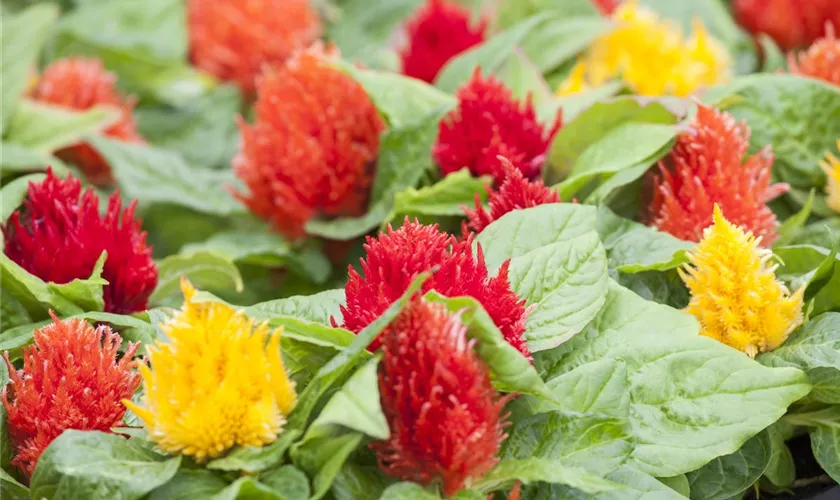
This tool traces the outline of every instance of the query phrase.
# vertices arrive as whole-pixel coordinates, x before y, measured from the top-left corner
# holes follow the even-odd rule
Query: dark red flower
[[[240,121],[242,137],[239,153],[233,161],[236,174],[246,184],[249,193],[237,195],[253,213],[271,222],[277,230],[294,239],[304,235],[304,224],[315,215],[359,215],[364,212],[379,146],[379,136],[385,125],[364,90],[356,81],[330,64],[329,55],[317,46],[296,55],[282,68],[266,72],[260,82],[255,106],[256,120],[252,126]]]
[[[375,238],[368,237],[365,246],[366,258],[361,261],[364,277],[351,267],[345,290],[347,306],[342,306],[343,327],[357,333],[378,317],[403,294],[412,280],[422,272],[437,269],[423,287],[423,292],[434,290],[447,297],[471,296],[481,303],[509,343],[530,359],[530,354],[524,337],[526,314],[525,303],[511,290],[507,275],[509,262],[504,263],[495,277],[490,279],[480,246],[474,257],[471,236],[461,240],[439,230],[437,225],[426,226],[406,219],[403,226],[395,230],[390,227]],[[376,350],[381,343],[379,338],[371,344],[370,350]]]
[[[157,269],[145,241],[146,233],[141,231],[141,222],[134,218],[135,201],[122,211],[122,202],[118,192],[111,195],[104,218],[99,214],[99,200],[92,188],[83,193],[80,181],[69,176],[63,181],[48,170],[46,179],[38,183],[30,183],[27,197],[22,208],[15,211],[3,228],[6,255],[24,269],[45,281],[61,284],[90,277],[96,263],[103,251],[107,251],[102,277],[109,282],[104,289],[105,311],[117,313],[129,313],[146,309],[148,298],[157,284]]]
[[[46,68],[31,91],[31,97],[35,100],[75,110],[86,110],[97,105],[109,105],[119,108],[121,112],[120,120],[103,131],[108,137],[125,142],[143,142],[143,138],[138,134],[132,113],[135,103],[134,98],[125,98],[116,90],[116,75],[105,70],[100,60],[81,58],[58,59]],[[77,165],[91,182],[98,184],[109,184],[113,182],[110,168],[106,161],[88,143],[80,143],[61,149],[56,153],[59,158]]]
[[[470,22],[470,14],[464,7],[444,0],[428,0],[425,5],[419,8],[406,23],[408,42],[401,52],[403,74],[432,83],[441,69],[451,58],[483,41],[488,21],[482,20],[473,27]]]
[[[498,185],[504,180],[505,172],[496,157],[504,156],[530,180],[539,177],[545,158],[545,154],[551,139],[561,126],[562,116],[559,110],[552,126],[548,131],[539,123],[530,96],[523,105],[515,100],[510,90],[493,77],[483,78],[477,68],[472,79],[457,91],[458,107],[447,115],[440,123],[437,141],[433,148],[433,157],[446,175],[467,167],[474,176],[491,175]]]
[[[16,454],[11,462],[28,476],[32,474],[40,456],[49,444],[66,429],[108,431],[113,427],[119,426],[125,412],[122,398],[130,399],[140,383],[140,376],[134,369],[132,358],[140,345],[130,342],[121,357],[118,350],[122,342],[121,337],[107,326],[93,327],[81,319],[59,320],[53,315],[55,323],[34,331],[34,344],[24,349],[24,364],[22,370],[16,370],[5,352],[4,357],[9,370],[10,380],[0,396],[6,411],[9,436]]]
[[[317,12],[307,0],[188,0],[188,25],[190,44],[190,58],[195,66],[225,81],[233,81],[247,94],[253,94],[258,75],[268,66],[280,65],[296,51],[311,45],[321,34],[321,24]]]
[[[816,40],[806,51],[796,55],[791,54],[788,59],[791,72],[821,80],[840,87],[840,39],[836,38],[833,28],[830,28],[824,38]],[[840,4],[837,9],[840,10]]]
[[[603,14],[607,15],[612,14],[621,2],[621,0],[593,0],[596,6]]]
[[[664,162],[660,162],[658,172],[648,175],[652,186],[651,199],[646,211],[647,223],[684,240],[700,242],[704,229],[712,224],[713,205],[718,204],[728,220],[762,238],[762,245],[769,246],[776,237],[777,219],[766,203],[787,191],[790,187],[785,184],[770,184],[773,156],[769,146],[757,154],[745,158],[749,143],[749,130],[745,123],[737,124],[732,116],[710,107],[699,105],[698,112],[691,130],[680,135],[674,148]]]
[[[507,399],[499,395],[492,386],[487,367],[473,349],[474,341],[466,339],[466,329],[458,316],[448,314],[444,306],[414,299],[389,327],[383,337],[383,357],[379,373],[380,400],[391,432],[389,440],[373,442],[370,447],[376,452],[380,468],[389,475],[424,484],[440,478],[445,496],[453,494],[492,469],[498,461],[497,454],[501,443],[505,438],[503,408]]]
[[[489,198],[489,211],[485,210],[478,195],[475,198],[475,210],[471,210],[466,207],[462,207],[468,219],[465,230],[478,234],[492,223],[511,211],[533,207],[544,204],[560,202],[559,194],[556,190],[546,187],[542,180],[530,182],[504,157],[498,158],[507,174],[501,185],[496,189],[488,188]]]
[[[817,39],[826,34],[826,24],[830,23],[840,28],[840,8],[836,0],[735,0],[733,6],[736,18],[743,27],[754,34],[764,33],[771,37],[782,49],[788,50],[809,45]]]

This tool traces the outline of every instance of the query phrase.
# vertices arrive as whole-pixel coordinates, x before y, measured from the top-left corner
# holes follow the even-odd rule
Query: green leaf
[[[115,107],[102,105],[96,106],[84,111],[74,111],[58,106],[46,104],[23,98],[18,104],[16,111],[8,125],[6,140],[41,154],[49,153],[64,147],[78,143],[85,135],[100,132],[120,119],[120,110]]]
[[[351,462],[347,462],[336,476],[333,483],[331,492],[337,500],[361,500],[365,498],[380,498],[384,490],[392,481],[389,477],[384,475],[378,467],[374,466],[362,466]]]
[[[447,175],[440,181],[430,186],[416,189],[410,187],[397,193],[394,199],[394,208],[387,218],[382,222],[383,226],[395,220],[399,224],[403,218],[407,217],[411,219],[418,218],[422,221],[433,220],[438,217],[462,217],[464,213],[462,207],[470,207],[474,205],[476,196],[483,201],[487,199],[487,188],[492,180],[488,178],[478,178],[472,177],[466,168],[452,174]]]
[[[773,245],[777,247],[788,245],[793,242],[799,232],[807,222],[810,215],[815,197],[815,192],[812,188],[807,201],[800,211],[786,219],[778,228],[778,238],[774,241]]]
[[[223,457],[212,460],[206,464],[206,468],[211,470],[234,471],[242,471],[248,473],[260,472],[282,464],[285,452],[302,433],[297,430],[286,430],[275,442],[263,447],[247,447],[235,449]]]
[[[297,296],[265,302],[245,308],[245,313],[256,319],[271,319],[275,317],[294,317],[303,319],[329,327],[331,317],[340,318],[341,313],[340,307],[345,301],[344,289],[335,289],[321,292],[308,296]]]
[[[548,21],[539,25],[530,32],[521,43],[522,49],[542,73],[547,73],[560,67],[573,59],[587,48],[598,38],[610,31],[615,26],[607,19],[600,16],[584,16],[570,17],[568,12],[553,11]]]
[[[594,3],[589,0],[522,0],[502,2],[499,6],[496,21],[499,28],[505,28],[535,14],[548,11],[556,15],[564,15],[570,17],[599,17],[600,13]]]
[[[172,479],[151,492],[148,500],[190,500],[196,498],[211,498],[228,487],[228,483],[220,475],[204,469],[180,469]]]
[[[685,474],[678,475],[664,478],[657,478],[658,481],[667,486],[674,491],[685,497],[690,497],[690,486],[689,481]]]
[[[385,489],[379,500],[441,500],[440,495],[423,488],[421,485],[411,482],[400,482],[392,485]]]
[[[187,277],[196,288],[209,291],[232,288],[240,292],[243,287],[242,278],[236,266],[230,259],[210,251],[199,251],[186,255],[173,255],[162,260],[158,266],[159,277],[157,286],[150,298],[150,302],[157,303],[175,298],[177,303],[181,301],[180,282],[182,277]]]
[[[46,178],[46,174],[32,174],[20,177],[4,185],[0,191],[0,223],[5,224],[8,219],[15,210],[21,205],[27,194],[29,184],[39,182]]]
[[[775,486],[784,488],[790,486],[796,478],[794,461],[791,453],[785,442],[785,436],[778,423],[768,427],[767,432],[770,438],[771,452],[770,461],[763,475]]]
[[[729,44],[737,42],[746,37],[737,25],[721,0],[696,0],[688,3],[680,2],[674,3],[667,0],[641,0],[640,4],[649,7],[663,16],[679,22],[687,33],[692,27],[692,23],[697,19],[701,20],[706,28],[716,37]]]
[[[690,485],[691,497],[706,500],[728,500],[745,491],[758,481],[770,464],[772,453],[772,446],[768,432],[762,432],[749,440],[736,452],[713,460],[699,469],[687,474]]]
[[[335,437],[325,436],[314,439],[308,444],[306,448],[292,449],[292,458],[296,465],[309,472],[313,477],[313,492],[309,500],[316,500],[321,498],[328,492],[333,480],[340,470],[349,456],[362,443],[363,435],[358,432],[350,432]]]
[[[662,271],[678,267],[687,261],[685,252],[693,247],[693,243],[682,241],[668,234],[616,215],[605,206],[600,206],[598,210],[597,221],[597,231],[607,252],[610,267],[625,273],[634,273],[653,270]]]
[[[523,498],[531,498],[528,494],[534,491],[534,497],[545,498],[560,498],[567,500],[685,500],[685,497],[651,476],[626,465],[605,476],[610,480],[625,487],[621,489],[597,494],[589,494],[560,485],[548,485],[542,484],[535,488],[530,488],[523,493]]]
[[[3,498],[10,498],[13,500],[28,500],[30,497],[30,493],[29,488],[19,482],[10,475],[4,470],[0,469],[0,494],[2,494]]]
[[[53,294],[60,296],[79,306],[86,311],[102,311],[104,308],[104,301],[103,292],[104,286],[108,285],[108,281],[102,278],[102,273],[107,257],[107,252],[103,251],[99,258],[96,262],[89,278],[83,279],[76,279],[66,284],[47,283],[48,287]]]
[[[775,248],[774,252],[781,261],[780,269],[776,273],[778,278],[791,283],[791,288],[795,290],[802,286],[806,286],[805,301],[814,301],[811,310],[811,315],[818,315],[827,311],[840,311],[840,255],[835,251],[810,245],[794,245],[786,247]]]
[[[763,33],[759,33],[757,38],[763,54],[763,63],[761,68],[761,72],[770,73],[778,72],[786,69],[786,58],[784,53],[771,37]]]
[[[146,145],[125,143],[100,137],[90,136],[89,141],[108,162],[120,186],[124,198],[135,199],[145,203],[157,203],[166,202],[194,209],[200,212],[222,215],[246,212],[244,206],[235,200],[228,189],[236,184],[232,171],[220,171],[189,166],[178,154]]]
[[[527,484],[534,482],[543,482],[566,485],[581,491],[592,494],[620,489],[619,485],[606,480],[583,469],[566,465],[563,461],[540,458],[532,458],[528,459],[512,459],[502,460],[495,468],[472,484],[473,488],[486,492],[494,491],[506,486],[511,486],[517,480]]]
[[[812,450],[816,459],[825,472],[835,481],[840,482],[840,427],[836,426],[819,425],[810,433]]]
[[[68,171],[64,163],[53,156],[33,151],[16,144],[5,142],[0,143],[0,174],[8,174],[25,173],[33,171],[42,170],[49,166],[51,167],[56,175],[64,176]]]
[[[41,456],[31,480],[31,493],[33,498],[67,499],[118,498],[129,500],[140,498],[173,478],[179,468],[181,457],[168,458],[153,452],[136,440],[96,431],[85,431],[67,430],[50,444]]]
[[[820,315],[801,326],[779,347],[772,351],[759,355],[756,360],[765,365],[777,367],[781,366],[799,368],[805,370],[824,367],[840,370],[840,313],[829,312]]]
[[[563,410],[604,415],[611,417],[624,418],[628,414],[630,401],[629,384],[626,365],[622,360],[606,359],[587,363],[546,382],[558,403],[550,402],[543,402],[534,409],[534,413],[555,410]]]
[[[15,109],[19,99],[26,89],[32,68],[36,66],[39,54],[59,14],[59,10],[54,4],[36,4],[17,14],[4,13],[2,17],[2,35],[0,35],[0,50],[3,56],[0,65],[0,79],[3,83],[0,92],[0,107],[3,111],[0,123],[0,136],[5,136],[7,125],[15,114]]]
[[[820,246],[831,249],[840,234],[840,216],[837,217],[825,218],[810,224],[806,226],[796,234],[797,243],[801,245],[809,245]]]
[[[532,60],[518,49],[513,52],[499,69],[495,76],[511,90],[515,99],[522,101],[530,98],[538,111],[552,109],[554,113],[537,116],[547,121],[554,120],[558,108],[551,104],[556,100],[551,89],[543,76],[542,72],[538,69]]]
[[[279,500],[306,500],[310,495],[309,481],[305,474],[297,468],[291,465],[287,465],[267,472],[260,476],[260,481],[269,487]]]

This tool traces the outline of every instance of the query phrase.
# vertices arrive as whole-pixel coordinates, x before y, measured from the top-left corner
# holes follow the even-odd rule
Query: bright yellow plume
[[[826,189],[826,202],[829,207],[836,212],[840,213],[840,160],[830,152],[826,152],[825,161],[820,164],[827,176]],[[840,139],[837,143],[838,150],[840,150]]]

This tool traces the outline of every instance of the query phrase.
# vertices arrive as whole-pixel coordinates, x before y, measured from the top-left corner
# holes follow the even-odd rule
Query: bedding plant
[[[2,97],[0,315],[0,496],[11,499],[578,499],[782,499],[837,495],[840,465],[840,8],[834,0],[623,0],[65,0],[58,3],[6,0],[2,4]]]

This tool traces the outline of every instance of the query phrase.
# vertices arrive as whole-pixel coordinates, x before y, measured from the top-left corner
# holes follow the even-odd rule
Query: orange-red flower
[[[448,297],[467,296],[475,298],[486,310],[508,342],[530,359],[530,354],[524,337],[526,314],[525,303],[511,290],[508,278],[508,262],[502,265],[497,275],[490,279],[480,246],[474,256],[471,235],[461,241],[440,230],[437,225],[425,225],[405,219],[404,225],[395,230],[390,227],[375,238],[368,237],[365,246],[366,258],[360,261],[364,277],[351,267],[348,281],[345,287],[346,305],[341,307],[343,318],[343,327],[357,333],[378,317],[405,292],[411,281],[420,273],[435,270],[433,276],[423,284],[423,292],[434,290]],[[376,339],[370,346],[371,350],[378,349],[381,339]]]
[[[607,15],[611,14],[619,5],[621,0],[593,0],[596,6],[602,13]]]
[[[267,71],[260,80],[255,107],[256,121],[252,126],[240,121],[242,137],[239,153],[233,161],[236,174],[246,184],[249,193],[237,195],[253,213],[271,222],[277,230],[293,239],[304,235],[304,224],[315,215],[336,216],[362,214],[365,208],[379,146],[379,136],[385,125],[363,88],[349,76],[332,66],[328,58],[332,56],[316,46],[292,57],[284,67]]]
[[[23,207],[13,212],[3,230],[5,241],[5,254],[24,269],[45,281],[62,284],[77,279],[88,279],[103,251],[108,251],[101,277],[109,282],[104,288],[105,311],[117,313],[130,313],[146,309],[148,299],[157,284],[157,271],[151,253],[151,248],[146,245],[146,233],[141,230],[141,222],[134,217],[136,202],[132,202],[123,212],[119,193],[111,194],[104,217],[99,213],[99,198],[91,188],[83,193],[80,181],[69,176],[63,181],[48,170],[46,179],[38,183],[30,183]]]
[[[425,5],[419,8],[406,23],[408,41],[401,51],[403,74],[431,83],[445,64],[453,57],[483,41],[488,21],[482,20],[471,27],[469,11],[459,5],[442,0],[428,0]]]
[[[766,203],[789,189],[787,184],[770,184],[773,156],[769,146],[756,154],[745,158],[748,147],[749,130],[745,123],[737,123],[731,115],[699,104],[697,116],[691,130],[681,134],[669,156],[659,164],[659,172],[650,174],[652,192],[647,214],[647,223],[684,240],[700,242],[705,228],[712,224],[712,215],[716,202],[732,223],[762,238],[762,245],[769,246],[776,237],[777,219]]]
[[[809,45],[821,36],[825,35],[826,23],[833,23],[835,27],[840,27],[840,8],[835,0],[735,0],[733,6],[737,20],[745,28],[753,34],[766,33],[782,48],[786,50]]]
[[[559,110],[551,128],[547,130],[537,121],[535,109],[529,96],[525,103],[517,102],[508,88],[491,76],[485,79],[477,68],[472,79],[457,91],[458,107],[449,113],[440,123],[437,141],[433,148],[433,157],[446,175],[467,167],[474,176],[491,175],[498,185],[505,179],[505,172],[498,160],[498,156],[504,156],[530,180],[539,176],[545,159],[545,154],[551,139],[561,126],[562,118]]]
[[[119,426],[125,412],[121,400],[132,396],[140,382],[140,375],[133,370],[138,344],[129,343],[122,356],[117,352],[123,340],[107,326],[93,327],[81,319],[59,320],[53,315],[55,323],[34,331],[34,344],[24,349],[24,364],[22,370],[16,370],[9,360],[8,353],[3,353],[9,370],[10,380],[0,396],[6,411],[9,436],[16,454],[11,462],[28,476],[32,474],[40,456],[49,444],[66,429],[108,431],[113,427]]]
[[[31,91],[31,97],[35,100],[80,111],[89,109],[97,105],[109,105],[119,108],[121,113],[119,120],[104,131],[105,135],[117,140],[128,142],[143,142],[143,138],[138,134],[132,113],[135,103],[134,98],[125,98],[116,90],[116,76],[106,70],[98,59],[67,58],[55,61],[46,68]],[[90,181],[97,184],[108,184],[113,182],[110,168],[106,161],[89,145],[84,142],[58,150],[57,156],[78,166]]]
[[[308,0],[188,0],[188,25],[190,44],[190,57],[195,66],[214,75],[222,80],[235,82],[247,94],[254,93],[256,80],[266,66],[280,65],[297,50],[307,47],[321,35],[321,24],[317,13]]]
[[[467,217],[468,221],[464,228],[464,235],[470,231],[478,233],[495,221],[511,211],[528,208],[544,204],[560,202],[559,193],[555,190],[546,187],[542,180],[529,181],[505,158],[501,157],[499,160],[508,175],[497,189],[488,188],[489,200],[489,210],[485,210],[478,195],[475,196],[475,210],[471,210],[466,207],[462,207]]]
[[[498,461],[497,455],[501,442],[505,439],[503,407],[507,399],[499,395],[492,386],[487,367],[473,349],[474,341],[467,340],[465,327],[458,316],[448,314],[443,306],[414,299],[384,333],[383,348],[384,353],[379,375],[380,400],[391,432],[389,440],[373,442],[370,446],[376,452],[380,468],[389,475],[424,484],[440,479],[444,495],[450,496],[492,469]]]
[[[836,86],[840,86],[840,40],[836,36],[833,28],[830,28],[826,36],[817,40],[805,51],[797,55],[791,54],[788,59],[791,72],[825,81]],[[840,11],[840,5],[838,5],[838,11]]]

